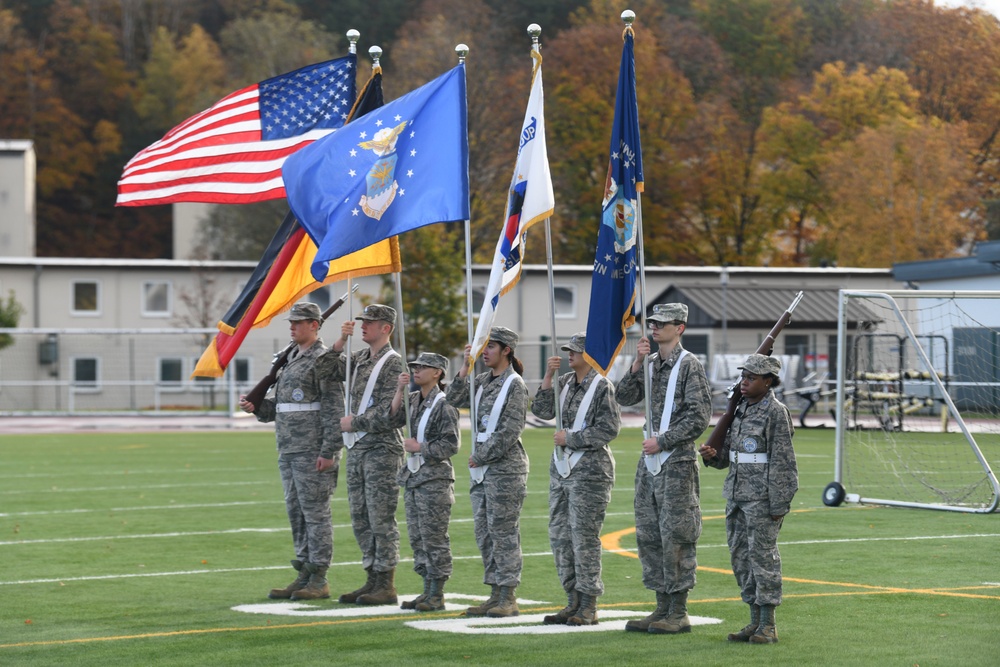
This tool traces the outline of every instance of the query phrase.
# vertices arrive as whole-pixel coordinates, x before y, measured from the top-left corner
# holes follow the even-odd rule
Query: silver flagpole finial
[[[383,52],[382,48],[378,46],[371,46],[368,52],[373,61],[373,68],[380,68],[380,58]]]
[[[527,31],[532,40],[532,50],[536,52],[540,51],[539,37],[542,30],[539,24],[533,23],[528,26]]]
[[[467,56],[469,52],[469,48],[465,43],[460,43],[455,47],[455,51],[458,56],[459,60],[459,64],[464,64]]]
[[[631,27],[631,26],[635,19],[635,13],[631,10],[626,10],[621,13],[621,18],[627,27]]]
[[[353,54],[357,54],[357,42],[360,37],[360,32],[357,30],[352,28],[347,31],[346,35],[349,41],[349,53]]]

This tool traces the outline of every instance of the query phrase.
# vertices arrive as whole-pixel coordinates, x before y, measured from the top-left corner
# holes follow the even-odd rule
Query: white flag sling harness
[[[682,360],[688,354],[688,350],[682,350],[670,374],[665,394],[665,402],[659,426],[659,430],[650,435],[644,434],[644,438],[655,437],[668,431],[674,403],[678,375]],[[662,451],[656,454],[644,456],[644,462],[648,471],[655,476],[661,472],[662,464],[668,459],[673,451]],[[649,367],[650,378],[652,378],[652,363]]]
[[[591,383],[580,404],[571,429],[566,429],[570,433],[577,433],[586,427],[586,416],[588,412],[597,388],[603,382],[607,382],[606,378],[598,374]],[[564,459],[554,449],[553,458],[557,471],[562,478],[567,478],[574,468],[586,451],[575,451]],[[564,413],[566,409],[566,401],[568,397],[569,383],[568,381],[560,393],[559,401]]]

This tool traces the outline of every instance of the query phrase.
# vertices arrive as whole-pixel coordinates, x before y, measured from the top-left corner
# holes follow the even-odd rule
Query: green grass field
[[[702,470],[703,535],[700,542],[698,584],[691,594],[690,614],[722,623],[697,625],[689,635],[659,636],[611,631],[613,612],[649,612],[654,598],[642,585],[632,532],[632,489],[639,433],[631,428],[614,443],[619,478],[605,525],[606,547],[619,543],[623,553],[604,552],[603,625],[553,634],[531,634],[537,622],[514,627],[510,634],[462,634],[409,627],[405,622],[459,619],[459,612],[345,615],[335,596],[360,584],[364,575],[349,524],[343,475],[334,500],[335,562],[329,575],[334,598],[294,609],[265,598],[268,588],[291,581],[291,542],[275,460],[273,434],[265,431],[0,436],[0,665],[391,665],[404,663],[502,665],[674,664],[681,665],[1000,665],[1000,516],[868,507],[825,508],[820,494],[833,475],[833,431],[797,431],[800,489],[781,533],[785,602],[777,611],[780,644],[762,646],[727,643],[724,635],[744,625],[748,609],[740,602],[725,546],[721,471]],[[564,604],[546,539],[549,431],[529,429],[524,438],[533,465],[521,524],[525,566],[519,597],[538,604],[522,604],[522,615],[551,612]],[[458,481],[451,534],[456,563],[449,594],[483,595],[482,567],[473,538],[464,468]],[[412,571],[401,502],[402,557],[396,583],[401,594],[417,594],[421,583]]]

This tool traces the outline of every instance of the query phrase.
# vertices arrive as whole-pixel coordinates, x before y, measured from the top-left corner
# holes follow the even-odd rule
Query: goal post
[[[982,513],[994,512],[1000,504],[1000,485],[993,469],[1000,465],[1000,292],[900,290],[882,292],[839,290],[836,374],[836,439],[834,481],[824,490],[823,503],[833,506],[846,502]]]

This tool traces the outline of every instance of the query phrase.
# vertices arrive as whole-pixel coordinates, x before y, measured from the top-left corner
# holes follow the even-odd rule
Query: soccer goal
[[[847,502],[983,513],[996,511],[1000,499],[1000,485],[993,470],[1000,464],[1000,292],[980,292],[904,290],[880,292],[840,290],[838,314],[835,481],[825,488],[823,501],[832,507]]]

